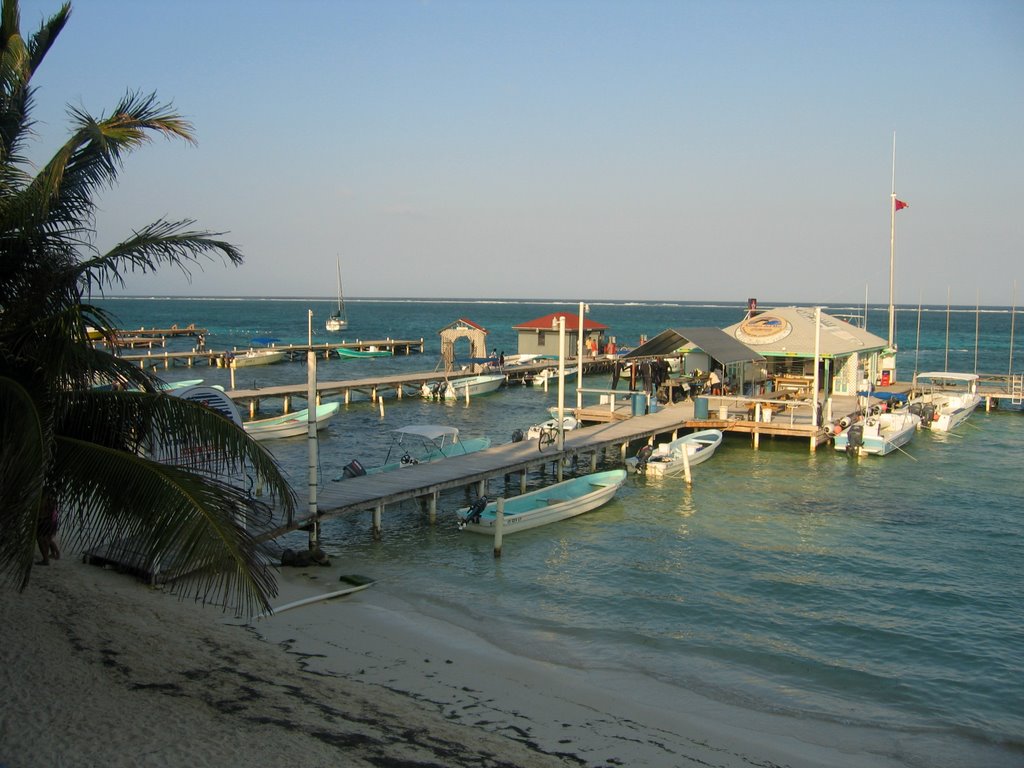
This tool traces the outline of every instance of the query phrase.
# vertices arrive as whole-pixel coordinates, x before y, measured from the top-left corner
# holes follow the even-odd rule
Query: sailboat
[[[338,307],[336,311],[331,313],[326,321],[325,326],[326,330],[330,332],[338,332],[346,330],[348,326],[347,314],[345,308],[342,289],[340,265],[340,258],[337,267],[338,301]]]

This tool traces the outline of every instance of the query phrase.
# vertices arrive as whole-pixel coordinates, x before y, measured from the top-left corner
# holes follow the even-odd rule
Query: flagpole
[[[894,130],[893,137],[892,164],[892,188],[890,205],[891,211],[890,256],[889,294],[888,343],[889,349],[894,349],[894,340],[895,336],[894,327],[895,316],[894,311],[894,272],[895,250],[895,219],[896,207],[895,174],[896,134]]]

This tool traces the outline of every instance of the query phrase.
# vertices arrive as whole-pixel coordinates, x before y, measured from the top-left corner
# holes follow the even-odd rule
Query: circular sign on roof
[[[765,314],[750,318],[743,322],[735,332],[736,338],[744,343],[753,345],[773,343],[786,337],[792,332],[792,326],[788,321],[781,318]]]

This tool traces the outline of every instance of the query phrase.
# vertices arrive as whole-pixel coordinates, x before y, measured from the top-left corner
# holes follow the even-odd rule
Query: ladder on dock
[[[1020,405],[1024,400],[1024,374],[1015,374],[1011,376],[1011,403],[1014,405]]]

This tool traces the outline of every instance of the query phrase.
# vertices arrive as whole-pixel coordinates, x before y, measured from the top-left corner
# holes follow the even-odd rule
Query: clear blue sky
[[[66,136],[68,103],[102,115],[129,89],[156,93],[193,121],[200,145],[158,142],[130,157],[118,188],[102,195],[98,243],[108,246],[157,217],[194,218],[202,228],[226,232],[247,256],[241,269],[210,264],[189,283],[168,269],[155,278],[129,279],[129,294],[331,296],[335,291],[335,259],[341,256],[347,296],[488,297],[679,300],[848,301],[887,302],[893,136],[896,132],[896,193],[911,206],[896,216],[897,302],[967,304],[1010,304],[1013,280],[1024,286],[1024,2],[942,2],[583,2],[251,0],[77,0],[69,23],[37,76],[38,158],[48,157]],[[22,0],[22,27],[30,31],[60,6],[57,0]]]

